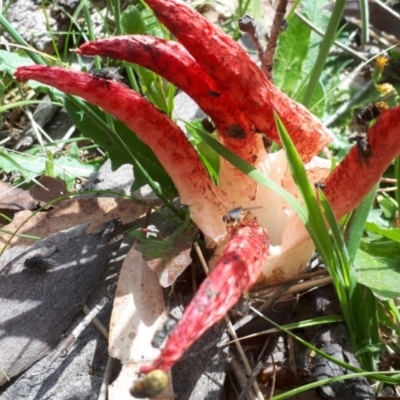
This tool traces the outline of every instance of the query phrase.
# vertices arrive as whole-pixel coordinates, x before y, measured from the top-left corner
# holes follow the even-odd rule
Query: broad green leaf
[[[66,99],[65,106],[69,115],[84,136],[90,138],[107,151],[111,159],[113,171],[124,164],[133,164],[132,156],[134,157],[143,165],[150,177],[162,187],[163,191],[166,195],[176,193],[175,188],[170,178],[151,149],[144,143],[124,124],[117,120],[113,120],[115,130],[110,129],[106,132],[99,129],[87,115],[81,111],[68,99]],[[148,183],[146,178],[135,167],[135,181],[131,191],[138,189]],[[105,117],[104,113],[94,106],[88,105],[95,114],[105,121]]]
[[[385,299],[392,299],[400,296],[400,254],[395,258],[374,257],[360,249],[357,253],[354,264],[354,272],[359,283],[369,287],[378,297]]]
[[[131,5],[122,13],[121,18],[121,23],[123,30],[125,34],[146,34],[146,29],[142,19],[142,16],[137,7],[133,5]]]
[[[370,231],[371,232],[376,233],[382,236],[400,243],[400,232],[399,228],[384,228],[379,226],[375,223],[367,222],[365,225],[366,230]]]
[[[313,31],[294,14],[288,21],[289,25],[287,30],[280,35],[275,57],[274,72],[274,83],[293,99],[299,101],[303,99],[310,74],[316,60],[322,38]],[[302,3],[302,14],[315,25],[324,31],[328,23],[327,13],[321,11],[328,1],[322,0],[315,1],[307,0]],[[325,96],[325,91],[323,85],[319,82],[312,98],[310,105],[310,109],[316,104],[312,112],[319,116],[323,116],[325,109],[325,102],[322,100]]]
[[[279,38],[279,44],[276,51],[274,70],[274,83],[290,97],[293,97],[298,91],[305,77],[309,71],[303,71],[303,65],[308,56],[308,52],[311,39],[311,29],[304,24],[297,16],[293,16],[289,21],[289,25],[286,31],[282,32]]]
[[[26,56],[22,56],[15,52],[9,52],[4,50],[0,50],[0,71],[4,71],[11,75],[13,75],[15,71],[18,67],[25,66],[33,65],[34,63],[30,58]],[[41,83],[29,79],[28,84],[29,86],[34,89],[42,88],[49,92],[54,93],[59,92],[55,89],[51,87]]]
[[[381,236],[379,236],[379,240],[372,241],[368,241],[364,239],[361,245],[362,250],[368,253],[372,256],[377,257],[389,258],[393,259],[399,255],[400,255],[400,243],[392,240],[383,240]]]
[[[0,71],[8,72],[11,76],[13,74],[16,68],[23,66],[33,65],[34,63],[30,58],[26,56],[22,56],[16,52],[11,52],[3,50],[0,50]]]
[[[82,161],[75,154],[64,155],[53,160],[45,154],[30,155],[29,153],[19,154],[14,153],[11,157],[8,153],[2,151],[0,154],[0,169],[1,169],[7,172],[18,171],[27,179],[32,179],[39,175],[45,174],[46,166],[49,168],[48,163],[53,162],[52,171],[52,176],[60,179],[66,183],[68,190],[72,189],[72,184],[76,177],[87,178],[100,168],[100,164],[86,163]]]

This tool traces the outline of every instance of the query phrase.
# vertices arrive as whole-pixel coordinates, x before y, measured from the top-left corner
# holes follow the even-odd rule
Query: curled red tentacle
[[[259,225],[256,220],[252,219],[242,223],[235,230],[230,240],[226,245],[222,254],[214,269],[200,286],[193,299],[186,309],[183,316],[174,329],[159,357],[150,365],[141,367],[141,372],[145,373],[159,369],[167,372],[181,357],[186,350],[206,331],[222,319],[229,309],[233,307],[241,297],[243,292],[249,290],[254,284],[260,274],[268,253],[269,243],[269,238],[266,230]]]
[[[226,207],[225,194],[214,185],[195,151],[188,141],[184,134],[177,125],[139,94],[119,82],[95,78],[91,74],[57,67],[48,67],[39,65],[18,68],[15,74],[16,78],[21,81],[32,79],[52,86],[66,93],[79,96],[92,103],[101,107],[123,122],[139,136],[155,153],[177,187],[183,203],[189,205],[198,202],[204,202],[205,199],[223,211]]]
[[[347,156],[330,175],[324,183],[325,187],[324,192],[336,216],[339,219],[357,207],[361,201],[372,189],[392,162],[400,153],[400,105],[383,113],[378,119],[374,126],[371,127],[367,133],[367,138],[370,154],[367,158],[356,144]]]
[[[307,109],[284,94],[271,83],[242,47],[220,29],[212,24],[197,12],[181,1],[175,0],[146,0],[147,4],[152,8],[157,17],[176,37],[201,66],[204,71],[217,83],[220,91],[228,95],[239,108],[254,124],[259,130],[275,141],[279,142],[279,137],[273,117],[274,110],[279,114],[293,141],[303,161],[307,162],[331,141],[331,137],[320,121],[311,114]]]
[[[256,138],[254,126],[245,115],[231,100],[225,93],[220,92],[214,81],[208,76],[194,59],[180,43],[165,40],[154,37],[142,35],[132,35],[98,40],[82,44],[76,53],[87,55],[100,55],[135,63],[145,67],[155,72],[186,92],[213,121],[225,145],[248,162],[254,165],[257,160],[257,148],[260,141]],[[232,138],[234,127],[241,130],[244,137]]]
[[[143,35],[134,35],[130,36],[121,36],[84,43],[76,52],[86,55],[100,55],[123,60],[143,66],[157,73],[187,93],[212,120],[216,127],[221,142],[236,154],[251,164],[256,166],[264,160],[266,154],[261,135],[255,133],[255,128],[253,124],[247,117],[231,100],[227,95],[219,90],[215,82],[208,76],[194,59],[180,43]],[[255,182],[223,160],[221,160],[220,182],[223,187],[230,186],[236,186],[236,190],[246,194],[251,199],[255,199],[257,186]]]

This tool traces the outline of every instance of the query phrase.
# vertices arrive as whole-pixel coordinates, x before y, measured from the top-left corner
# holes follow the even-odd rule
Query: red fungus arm
[[[152,8],[157,17],[176,37],[196,60],[202,68],[217,84],[221,92],[226,93],[248,117],[260,131],[264,132],[269,138],[279,142],[279,138],[273,116],[273,109],[279,114],[293,141],[303,161],[307,162],[331,141],[331,137],[320,121],[311,114],[307,109],[284,94],[271,83],[242,47],[220,29],[212,24],[188,5],[178,0],[146,0],[147,4]]]
[[[127,87],[115,81],[94,78],[91,74],[55,67],[49,67],[38,65],[17,68],[15,74],[16,78],[21,81],[32,79],[54,87],[65,93],[80,96],[91,103],[99,106],[123,122],[139,136],[155,153],[175,184],[180,195],[182,203],[188,204],[209,202],[221,210],[225,210],[225,194],[213,184],[207,172],[201,163],[197,154],[177,125],[140,95]]]
[[[227,312],[231,308],[237,303],[243,292],[248,290],[253,286],[260,274],[268,253],[269,239],[267,232],[254,219],[243,223],[234,231],[232,237],[225,247],[223,253],[214,269],[200,286],[194,297],[186,309],[183,316],[174,329],[159,357],[150,365],[141,367],[141,372],[145,373],[158,369],[165,371],[171,368],[182,356],[185,351],[206,331],[221,320]]]
[[[372,189],[392,162],[400,153],[400,106],[387,111],[380,116],[374,126],[370,128],[367,135],[371,156],[366,159],[360,152],[356,144],[347,156],[337,167],[324,182],[325,186],[324,193],[328,200],[338,219],[339,219],[357,207],[361,201]]]
[[[76,52],[86,55],[100,55],[120,59],[146,67],[162,76],[183,90],[194,99],[203,111],[211,117],[216,126],[220,141],[236,154],[251,164],[257,166],[264,162],[266,154],[261,135],[255,133],[255,127],[226,94],[218,91],[218,87],[180,43],[142,35],[134,35],[132,36],[121,36],[109,39],[105,39],[84,43]],[[220,171],[220,187],[234,190],[239,193],[237,197],[233,192],[232,199],[239,197],[244,194],[251,199],[255,198],[257,184],[221,158]],[[229,137],[229,127],[241,127],[238,132],[243,132],[245,137],[240,139]]]
[[[328,177],[323,183],[324,185],[323,191],[338,221],[344,216],[355,209],[365,197],[379,181],[385,171],[396,157],[400,155],[400,106],[387,111],[380,116],[375,124],[369,130],[367,134],[368,143],[370,147],[371,156],[366,158],[361,154],[357,145],[354,146],[349,153]],[[289,232],[284,236],[283,241],[288,248],[308,239],[309,235],[299,219],[296,223],[298,227],[292,226],[297,232],[296,238]],[[301,225],[304,229],[299,229]]]
[[[102,39],[85,43],[76,52],[85,55],[101,55],[138,64],[155,72],[186,92],[214,122],[224,144],[238,155],[253,165],[259,160],[257,156],[260,144],[263,148],[262,142],[255,134],[255,127],[225,93],[220,92],[216,84],[203,70],[200,66],[180,43],[143,35],[133,35],[131,36],[120,36],[108,39]],[[232,126],[240,126],[246,135],[243,139],[230,138],[228,128]]]

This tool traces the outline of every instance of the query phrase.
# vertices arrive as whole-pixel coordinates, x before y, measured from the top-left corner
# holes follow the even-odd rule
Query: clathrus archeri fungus
[[[364,136],[369,149],[368,163],[363,162],[359,146],[354,146],[340,165],[326,178],[329,167],[316,156],[331,139],[324,127],[309,111],[289,98],[273,85],[240,46],[228,36],[184,3],[174,0],[145,0],[159,19],[173,34],[179,42],[164,40],[147,36],[123,36],[86,43],[78,49],[79,54],[108,56],[140,64],[158,73],[188,93],[210,117],[221,141],[230,149],[289,191],[295,192],[283,151],[267,155],[262,140],[262,134],[275,141],[279,139],[273,116],[274,110],[281,118],[306,166],[310,178],[315,182],[323,182],[324,192],[338,219],[354,209],[375,184],[400,150],[400,106],[380,114],[377,122]],[[306,264],[313,249],[311,241],[303,225],[287,204],[274,192],[257,184],[222,159],[218,187],[213,183],[198,156],[178,126],[139,94],[115,80],[104,80],[89,73],[69,70],[64,68],[37,65],[18,68],[15,75],[21,81],[32,79],[53,86],[66,93],[78,96],[101,107],[122,121],[150,146],[175,183],[182,203],[189,206],[191,217],[205,236],[209,244],[217,246],[221,255],[216,266],[201,286],[195,298],[170,336],[160,356],[150,365],[142,368],[143,372],[168,369],[178,360],[189,345],[211,326],[221,319],[227,310],[237,302],[243,291],[249,289],[257,279],[277,279],[297,274]],[[256,218],[249,218],[236,224],[228,233],[222,216],[235,207],[253,207]]]

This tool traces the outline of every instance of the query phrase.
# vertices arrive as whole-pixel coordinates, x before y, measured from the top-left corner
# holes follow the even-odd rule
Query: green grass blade
[[[14,28],[4,16],[4,15],[0,13],[0,26],[2,26],[5,31],[11,36],[16,43],[27,48],[30,48],[29,44],[25,41],[19,33],[19,32],[14,29]],[[28,56],[37,64],[39,64],[48,65],[42,57],[34,51],[25,50]]]
[[[325,35],[321,44],[319,53],[311,73],[310,79],[303,99],[303,103],[307,108],[310,104],[313,96],[319,82],[320,77],[324,68],[330,49],[335,39],[336,35],[337,29],[341,20],[347,1],[345,0],[337,0],[334,4],[334,8],[331,15]]]
[[[378,186],[376,185],[372,190],[362,201],[355,211],[354,210],[346,227],[344,236],[347,247],[349,253],[350,263],[353,263],[358,249],[360,245],[361,239],[364,231],[364,227],[376,195],[376,191]]]
[[[299,216],[303,222],[307,219],[304,207],[288,192],[281,187],[250,164],[232,152],[210,135],[193,126],[199,136],[213,149],[222,157],[224,158],[238,169],[257,182],[275,191],[285,199]]]
[[[290,137],[277,114],[275,114],[275,120],[282,144],[285,150],[289,166],[293,179],[296,184],[305,206],[306,212],[306,218],[304,222],[307,229],[310,234],[319,253],[324,260],[333,260],[333,254],[331,246],[331,241],[328,230],[326,227],[324,219],[318,203],[314,193],[314,189],[309,181],[303,164]]]

